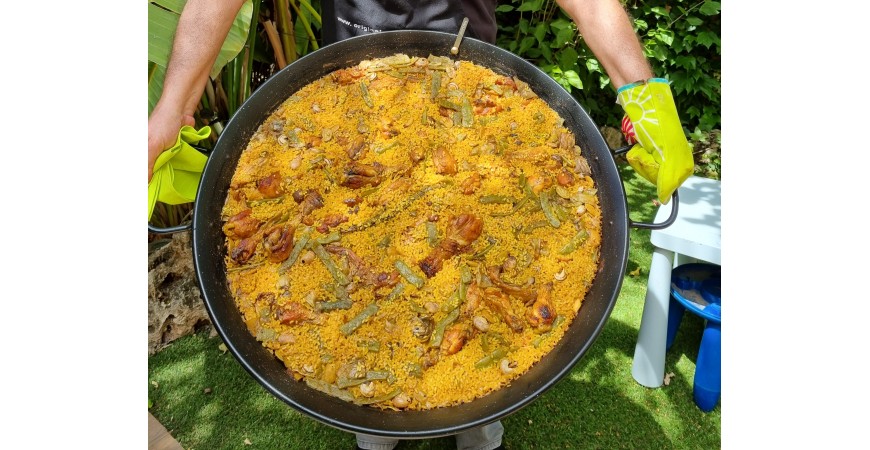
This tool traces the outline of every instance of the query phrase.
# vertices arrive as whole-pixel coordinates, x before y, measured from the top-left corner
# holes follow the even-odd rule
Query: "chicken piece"
[[[548,189],[552,186],[553,182],[552,178],[547,174],[533,174],[528,177],[527,182],[532,191],[536,194],[538,194],[544,190]]]
[[[328,253],[345,257],[349,270],[348,277],[352,279],[359,278],[359,280],[367,286],[371,287],[374,292],[384,287],[394,287],[399,281],[399,271],[376,273],[370,266],[351,250],[336,244],[328,244],[324,247]]]
[[[349,85],[356,82],[356,81],[364,76],[365,72],[355,67],[345,69],[340,69],[333,72],[331,74],[333,81],[340,85]]]
[[[549,330],[556,316],[552,303],[553,283],[548,283],[539,288],[537,298],[531,308],[527,311],[526,318],[531,326],[543,331]]]
[[[472,282],[468,287],[466,293],[466,300],[462,306],[462,314],[471,318],[480,306],[484,295],[483,291],[476,282]]]
[[[346,151],[348,156],[352,160],[356,160],[361,158],[365,156],[366,142],[364,136],[358,135],[353,141]]]
[[[470,195],[474,193],[478,189],[481,187],[481,178],[479,174],[475,172],[463,181],[461,185],[461,190],[464,195]]]
[[[353,189],[357,189],[366,186],[377,186],[383,181],[375,166],[353,162],[347,165],[343,173],[342,179],[339,185]]]
[[[484,292],[484,301],[488,308],[500,316],[503,321],[515,332],[519,333],[523,331],[524,327],[522,320],[517,316],[513,312],[509,297],[500,290],[496,288],[487,288]]]
[[[289,256],[293,248],[295,228],[289,225],[277,225],[264,232],[263,239],[263,244],[268,260],[277,263],[286,260]]]
[[[573,174],[568,170],[563,168],[557,176],[557,182],[560,186],[567,187],[572,185],[575,180]]]
[[[310,318],[310,313],[303,305],[297,302],[292,302],[282,307],[278,307],[276,310],[276,318],[281,324],[288,325],[294,325]]]
[[[306,216],[315,210],[324,207],[324,202],[323,198],[319,192],[313,189],[306,192],[303,197],[300,203],[301,215]]]
[[[337,226],[343,223],[348,222],[348,217],[342,214],[330,214],[323,218],[321,225],[317,226],[317,231],[324,233],[328,233],[329,229]]]
[[[436,173],[441,174],[454,175],[457,171],[457,163],[455,158],[451,152],[444,146],[438,146],[432,153],[433,162],[436,170]]]
[[[393,197],[392,193],[399,192],[408,191],[412,184],[410,178],[404,177],[400,177],[395,180],[384,188],[381,191],[377,196],[371,196],[367,202],[373,206],[381,206],[389,203]]]
[[[281,184],[282,179],[280,173],[275,172],[270,175],[257,181],[257,188],[264,198],[274,198],[279,196],[284,193]]]
[[[482,98],[474,100],[473,105],[473,110],[475,115],[484,116],[495,114],[503,110],[503,108],[487,95],[484,95]]]
[[[501,266],[491,266],[486,268],[487,275],[493,283],[504,293],[521,299],[527,305],[534,301],[539,296],[532,288],[526,288],[513,284],[507,282],[501,279]]]
[[[462,324],[454,324],[444,332],[443,338],[439,349],[447,356],[455,354],[462,349],[468,338],[470,333],[466,325]]]
[[[223,232],[227,237],[235,239],[241,239],[249,237],[255,233],[261,224],[261,222],[255,218],[251,216],[252,210],[249,208],[231,217],[223,226]]]
[[[253,238],[249,237],[241,240],[230,252],[230,258],[237,263],[242,264],[246,263],[255,253],[257,245],[257,241]]]
[[[419,262],[419,266],[424,273],[430,278],[436,274],[441,270],[444,261],[458,254],[465,252],[474,240],[478,238],[482,232],[483,220],[477,216],[472,214],[462,214],[452,218],[448,222],[445,238],[440,241],[437,247],[432,250],[429,255]]]

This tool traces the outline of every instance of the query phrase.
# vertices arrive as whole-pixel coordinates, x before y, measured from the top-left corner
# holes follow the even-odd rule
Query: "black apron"
[[[493,0],[322,0],[323,22],[322,32],[324,44],[329,44],[355,36],[382,31],[409,29],[442,31],[450,33],[458,33],[463,17],[469,17],[469,24],[466,35],[491,43],[495,42],[496,27],[494,14],[496,2]]]

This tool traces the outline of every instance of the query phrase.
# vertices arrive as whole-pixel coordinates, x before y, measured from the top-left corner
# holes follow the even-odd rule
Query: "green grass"
[[[666,360],[665,372],[675,373],[669,385],[656,389],[641,387],[631,376],[632,359],[642,312],[652,248],[648,231],[631,230],[628,269],[616,306],[605,328],[593,346],[566,377],[528,406],[502,420],[505,427],[504,445],[509,449],[562,449],[671,448],[704,449],[719,448],[721,439],[721,407],[707,414],[699,410],[692,400],[692,381],[704,321],[687,313]],[[297,412],[265,391],[236,361],[231,354],[220,350],[221,340],[200,333],[176,341],[164,350],[149,358],[148,391],[151,412],[187,450],[240,449],[352,449],[355,441],[352,435],[325,425]],[[629,209],[633,220],[650,221],[655,213],[654,189],[624,166],[621,170],[628,194]],[[453,437],[435,439],[403,442],[397,447],[404,450],[455,449]]]

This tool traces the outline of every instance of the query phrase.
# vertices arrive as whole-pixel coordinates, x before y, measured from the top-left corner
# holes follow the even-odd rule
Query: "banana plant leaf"
[[[173,39],[180,15],[187,0],[150,0],[148,6],[148,56],[149,62],[148,97],[149,115],[153,109],[162,91],[166,67],[171,51]],[[216,78],[226,64],[240,53],[246,43],[252,20],[253,5],[252,0],[248,0],[243,5],[232,26],[210,73],[211,78]]]

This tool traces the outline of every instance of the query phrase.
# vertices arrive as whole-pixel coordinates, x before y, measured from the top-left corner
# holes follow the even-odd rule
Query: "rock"
[[[169,242],[153,251],[149,250],[148,265],[148,354],[152,355],[176,339],[191,334],[202,326],[210,326],[210,321],[195,276],[192,254],[190,232],[173,233],[172,238],[151,243],[151,247],[156,247],[165,241]],[[212,335],[216,334],[212,328]]]

